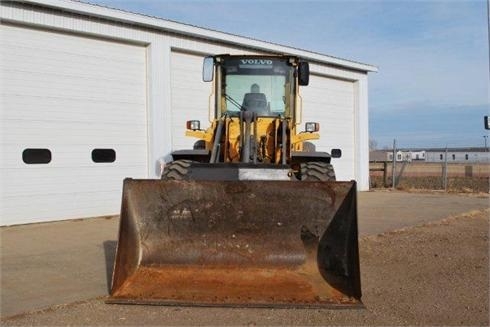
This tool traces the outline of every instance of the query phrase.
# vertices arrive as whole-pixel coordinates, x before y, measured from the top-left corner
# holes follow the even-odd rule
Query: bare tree
[[[369,150],[372,151],[377,150],[378,142],[374,139],[369,139]]]

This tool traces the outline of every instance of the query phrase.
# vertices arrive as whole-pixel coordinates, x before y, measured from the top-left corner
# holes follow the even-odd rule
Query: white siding
[[[350,180],[355,178],[355,162],[356,158],[355,149],[355,140],[354,97],[354,86],[352,82],[315,75],[311,75],[309,85],[301,88],[301,94],[303,98],[303,120],[299,128],[303,131],[305,122],[316,122],[320,123],[320,140],[312,141],[316,146],[316,150],[330,152],[332,148],[340,148],[342,151],[342,157],[337,159],[332,159],[337,178],[337,180]]]
[[[2,44],[0,51],[1,103],[2,182],[1,225],[50,220],[65,219],[116,214],[119,210],[123,177],[147,177],[146,70],[146,55],[144,47],[2,24],[1,28]],[[25,164],[22,160],[22,152],[27,148],[48,148],[52,154],[52,161],[48,164]],[[112,163],[93,163],[91,153],[94,148],[110,148],[116,151],[116,161]]]

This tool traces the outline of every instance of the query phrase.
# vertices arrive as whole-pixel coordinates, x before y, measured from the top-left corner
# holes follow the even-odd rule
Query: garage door
[[[333,159],[333,163],[338,180],[350,180],[355,178],[355,143],[354,139],[355,135],[354,98],[354,86],[352,82],[329,78],[322,76],[312,75],[308,86],[302,87],[301,92],[303,99],[303,123],[309,121],[320,123],[320,140],[312,141],[316,146],[317,151],[324,151],[329,152],[333,148],[340,148],[343,156],[339,159]]]
[[[2,179],[1,224],[4,225],[117,214],[120,207],[122,181],[124,177],[147,177],[146,56],[146,51],[144,47],[14,26],[1,25],[0,63],[2,108],[1,127],[2,157],[1,161]]]
[[[201,128],[208,128],[210,125],[209,121],[208,108],[209,97],[211,92],[212,83],[202,82],[202,70],[203,56],[173,51],[171,59],[171,80],[172,78],[171,91],[172,125],[172,150],[191,149],[194,143],[198,139],[185,137],[186,125],[186,121],[191,120],[201,120]]]

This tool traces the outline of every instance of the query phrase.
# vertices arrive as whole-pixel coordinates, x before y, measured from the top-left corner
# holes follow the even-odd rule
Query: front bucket
[[[350,307],[361,306],[361,296],[358,249],[356,190],[355,182],[226,181],[172,181],[126,179],[124,183],[119,238],[109,303],[218,306],[293,307]]]

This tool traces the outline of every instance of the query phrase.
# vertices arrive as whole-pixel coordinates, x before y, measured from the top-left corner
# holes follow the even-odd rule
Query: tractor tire
[[[302,181],[336,181],[335,171],[333,167],[330,163],[320,162],[307,162],[301,164],[298,178]]]
[[[165,166],[162,174],[161,177],[162,180],[183,180],[188,173],[191,165],[193,161],[192,160],[188,160],[182,159],[183,160],[178,160],[171,162],[166,165]]]

